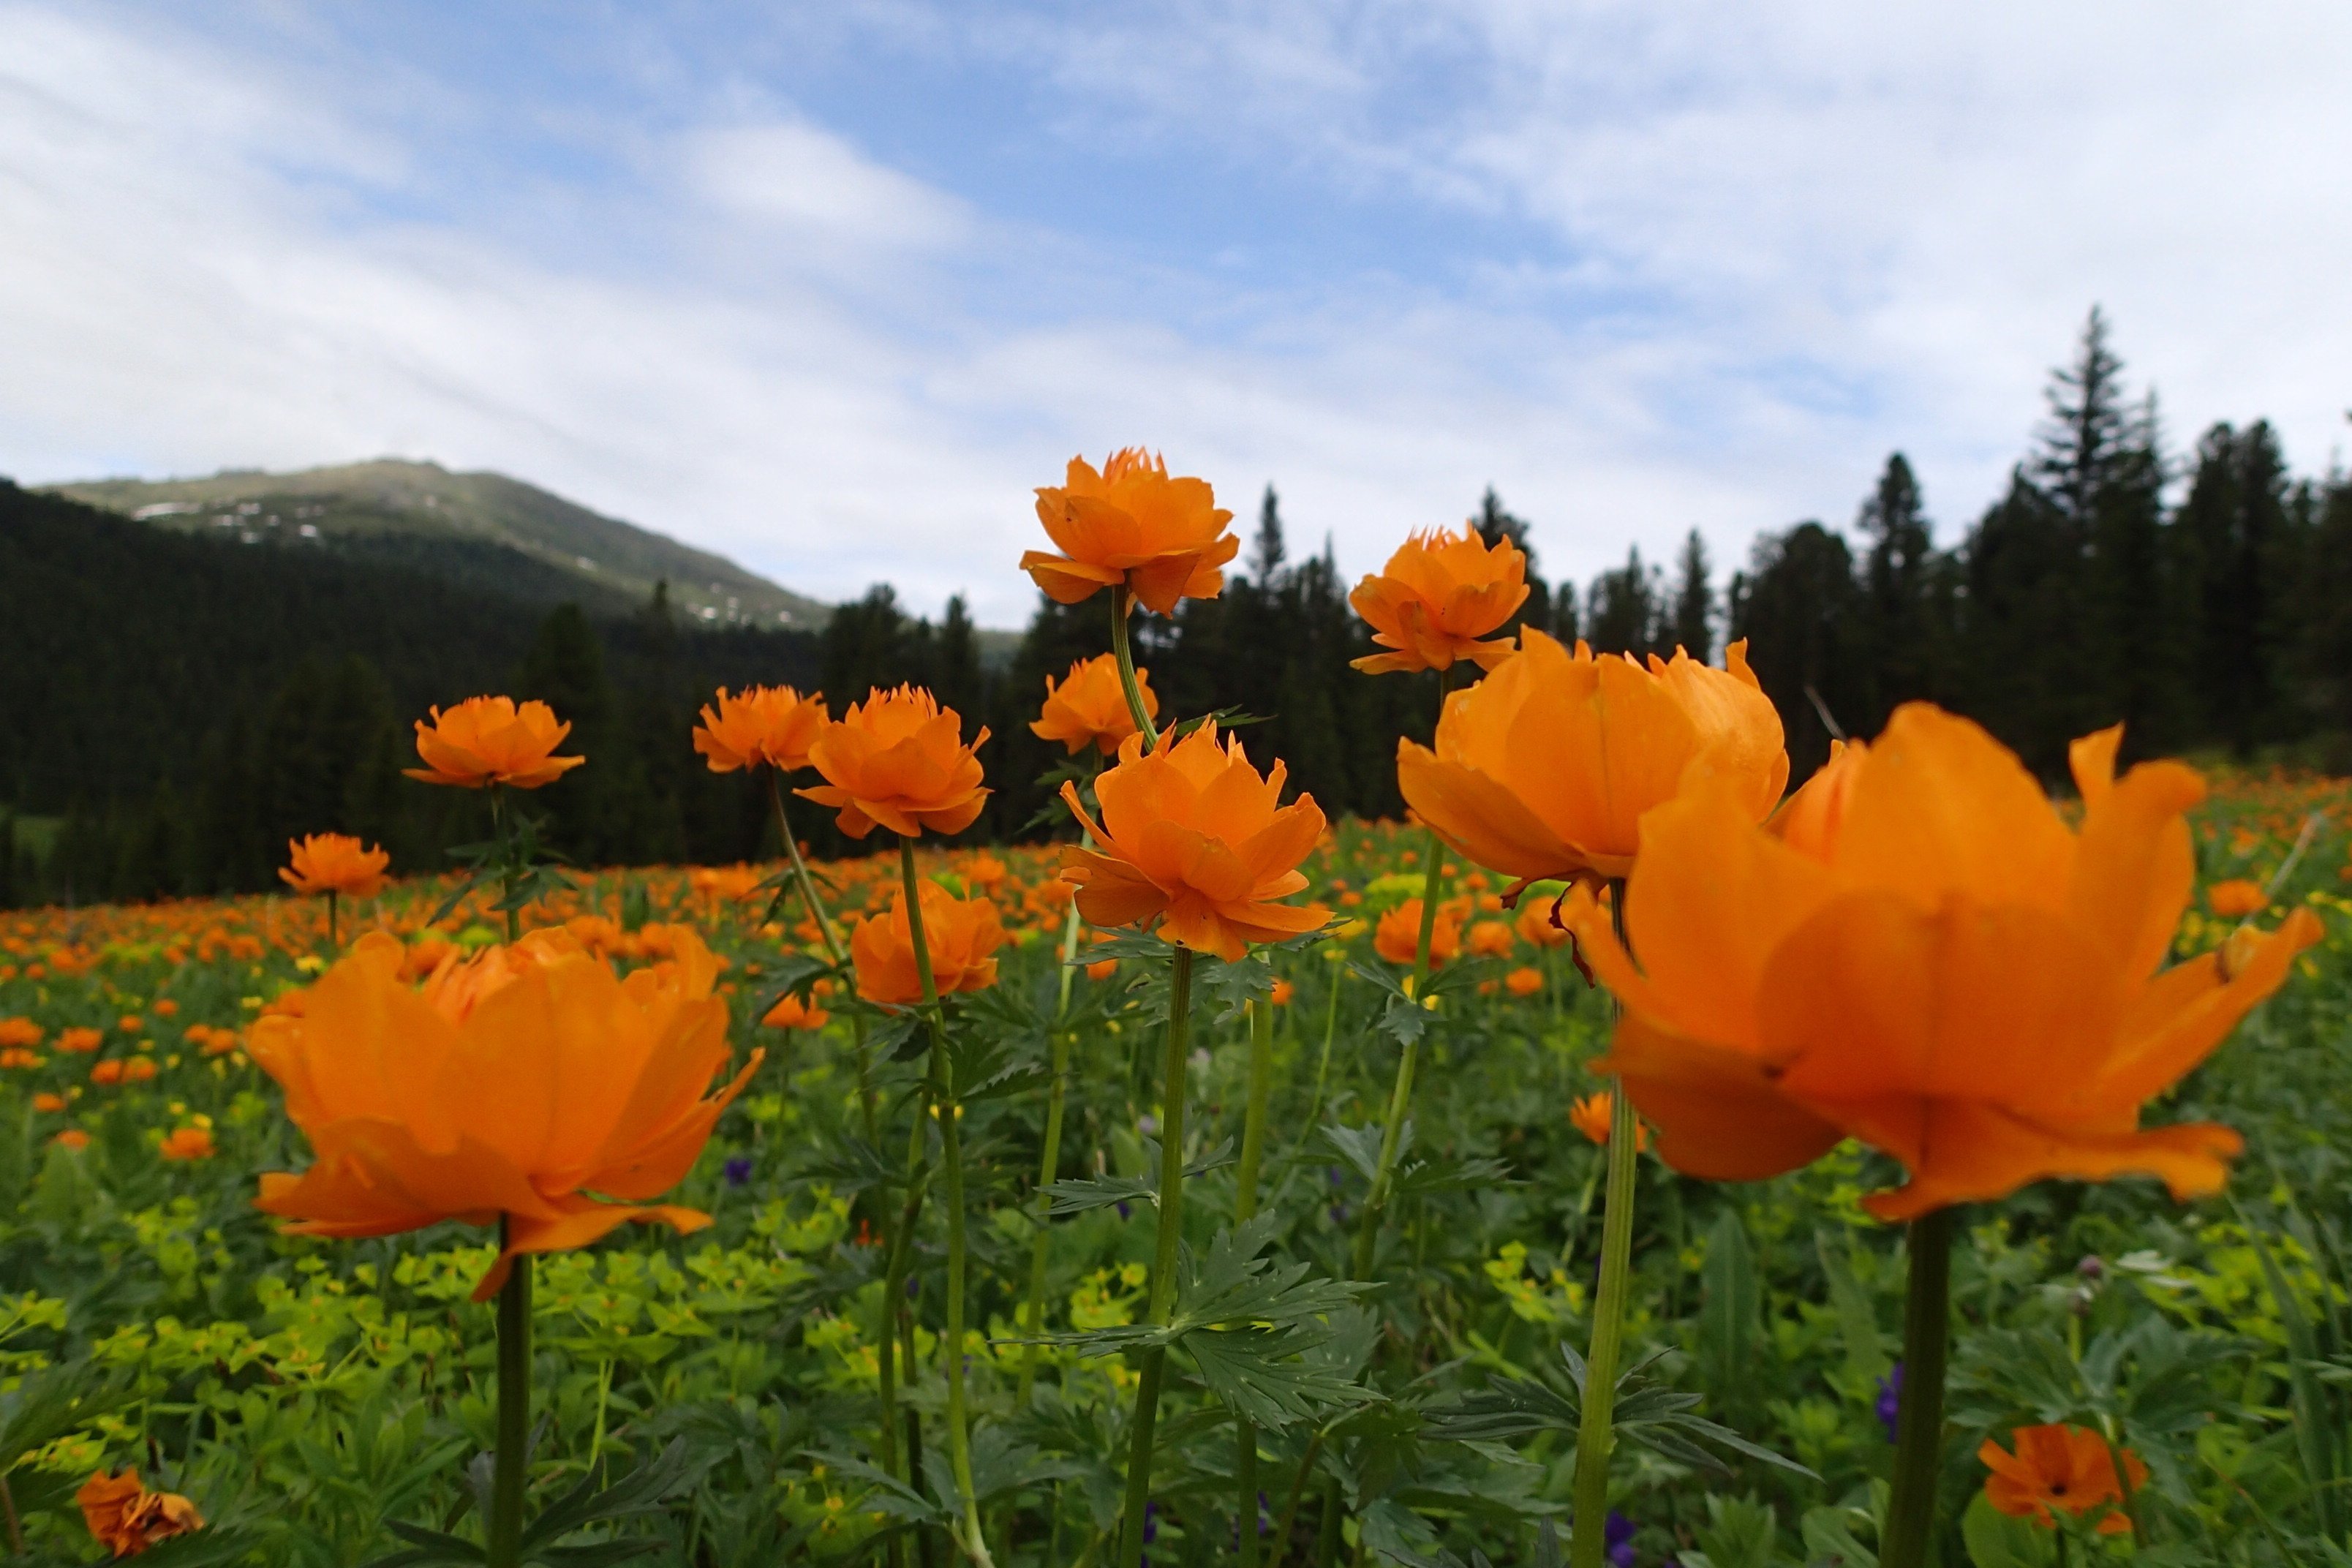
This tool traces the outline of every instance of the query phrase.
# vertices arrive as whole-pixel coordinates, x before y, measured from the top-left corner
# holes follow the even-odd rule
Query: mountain
[[[682,616],[707,624],[818,630],[827,618],[828,606],[774,584],[722,557],[587,509],[542,489],[493,472],[454,473],[432,462],[384,459],[286,473],[228,469],[207,478],[153,480],[101,479],[46,487],[54,493],[175,531],[362,558],[407,567],[467,586],[546,605],[573,599],[593,613],[620,614],[646,605],[657,583],[667,582],[670,602]]]

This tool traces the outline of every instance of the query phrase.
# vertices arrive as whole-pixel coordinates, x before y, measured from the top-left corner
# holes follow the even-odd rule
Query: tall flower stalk
[[[1360,1280],[1370,1277],[1384,1217],[1403,1131],[1409,1120],[1416,1076],[1419,1041],[1417,1037],[1403,1043],[1385,1117],[1374,1175],[1360,1220],[1351,1259],[1351,1275]],[[1429,977],[1432,947],[1444,863],[1444,848],[1433,832],[1424,837],[1424,853],[1427,858],[1412,973],[1408,982],[1408,994],[1420,1003]]]
[[[1193,958],[1191,949],[1180,946],[1171,951],[1170,1008],[1164,1056],[1157,1226],[1150,1289],[1149,1321],[1155,1327],[1164,1326],[1172,1319],[1178,1256],[1182,1229],[1186,1078],[1189,1051],[1189,1012]],[[1158,1405],[1167,1354],[1165,1345],[1153,1345],[1143,1352],[1133,1413],[1119,1562],[1141,1563]]]
[[[1909,1223],[1906,1237],[1907,1267],[1902,1387],[1898,1397],[1893,1483],[1878,1557],[1884,1568],[1926,1568],[1930,1556],[1942,1446],[1943,1407],[1949,1341],[1949,1253],[1956,1215],[1950,1207],[1937,1209]]]
[[[520,1562],[530,1426],[532,1336],[532,1260],[528,1254],[518,1257],[497,1297],[497,1405],[492,1493],[487,1523],[485,1554],[488,1568],[517,1568]],[[509,1243],[510,1221],[502,1215],[499,1227],[502,1248]]]
[[[1244,1130],[1238,1163],[1234,1216],[1237,1228],[1255,1218],[1266,1114],[1271,1088],[1272,998],[1270,994],[1249,1003],[1250,1042]],[[1238,1546],[1241,1568],[1257,1568],[1260,1555],[1257,1525],[1258,1466],[1257,1434],[1254,1423],[1243,1416],[1236,1423],[1236,1474]]]
[[[1609,1478],[1613,1448],[1613,1407],[1630,1278],[1630,1258],[1641,1121],[1624,1096],[1622,1083],[1612,1078],[1609,1088],[1611,1118],[1607,1153],[1601,1264],[1580,1417],[1578,1453],[1572,1483],[1570,1568],[1601,1568],[1606,1560]],[[1612,883],[1612,908],[1621,939],[1623,931],[1624,885],[1622,879]]]

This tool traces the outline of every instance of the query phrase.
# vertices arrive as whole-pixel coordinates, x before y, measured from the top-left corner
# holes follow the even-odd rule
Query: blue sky
[[[1811,516],[1843,524],[1889,449],[1913,457],[1947,539],[1991,498],[2039,413],[2039,387],[2094,300],[2107,307],[2136,381],[2156,385],[2178,445],[2217,418],[2273,417],[2305,470],[2331,462],[2352,390],[2352,312],[2343,309],[2352,157],[2352,13],[2325,5],[1687,6],[1432,0],[1096,5],[1043,4],[151,5],[0,4],[0,469],[26,480],[319,464],[392,452],[514,473],[832,598],[887,577],[925,609],[964,591],[985,623],[1018,625],[1031,600],[1012,563],[1034,536],[1027,496],[1072,454],[1149,443],[1246,514],[1272,481],[1299,544],[1331,535],[1346,569],[1368,570],[1407,529],[1458,520],[1489,482],[1532,523],[1545,568],[1586,579],[1636,543],[1655,559],[1696,526],[1727,567],[1758,532]]]

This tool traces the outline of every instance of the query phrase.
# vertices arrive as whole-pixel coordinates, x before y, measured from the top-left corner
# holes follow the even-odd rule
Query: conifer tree
[[[1714,652],[1715,595],[1710,582],[1711,565],[1703,538],[1695,528],[1687,535],[1680,555],[1673,598],[1670,634],[1672,642],[1700,662],[1711,662]]]

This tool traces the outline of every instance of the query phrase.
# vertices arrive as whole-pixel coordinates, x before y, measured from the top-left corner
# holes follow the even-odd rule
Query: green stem
[[[1409,1117],[1417,1066],[1418,1039],[1402,1046],[1374,1175],[1360,1221],[1350,1275],[1359,1280],[1370,1278],[1390,1193],[1402,1135]],[[1430,973],[1432,944],[1444,858],[1444,847],[1432,831],[1425,837],[1427,862],[1413,972],[1407,993],[1418,1000]]]
[[[922,921],[912,837],[900,837],[902,889],[931,1045],[929,1069],[932,1107],[940,1129],[946,1189],[948,1247],[944,1359],[949,1397],[947,1415],[950,1463],[963,1516],[962,1548],[979,1568],[991,1568],[973,1485],[969,1438],[964,1369],[965,1353],[966,1215],[959,1121],[961,1108],[954,1092],[944,1023]]]
[[[1949,1260],[1955,1214],[1944,1207],[1923,1215],[1909,1225],[1902,1391],[1899,1401],[1892,1490],[1879,1553],[1882,1568],[1924,1568],[1930,1559],[1941,1458],[1944,1390],[1949,1336]]]
[[[518,878],[515,854],[507,826],[502,787],[494,784],[487,786],[496,852],[500,861],[501,903],[505,904],[504,918],[508,944],[519,941],[519,910],[514,905],[513,898]]]
[[[1164,1064],[1157,1235],[1150,1292],[1150,1321],[1156,1326],[1166,1326],[1172,1315],[1177,1259],[1181,1237],[1184,1125],[1192,953],[1189,948],[1176,947],[1171,959],[1170,1014]],[[1142,1537],[1149,1500],[1158,1401],[1166,1355],[1164,1345],[1144,1351],[1133,1417],[1119,1565],[1141,1563]]]
[[[1246,1107],[1238,1167],[1234,1217],[1236,1227],[1249,1224],[1257,1211],[1259,1175],[1271,1079],[1272,1001],[1270,994],[1249,1003],[1250,1034]],[[1237,1519],[1240,1568],[1257,1568],[1259,1554],[1257,1493],[1257,1436],[1254,1423],[1244,1417],[1237,1420],[1236,1441]]]
[[[1041,1336],[1049,1252],[1051,1201],[1046,1190],[1057,1176],[1066,1104],[1066,1091],[1072,1032],[1059,1026],[1068,1006],[1080,921],[1075,901],[1068,910],[1062,945],[1061,989],[1051,1041],[1051,1073],[1044,1144],[1041,1153],[1030,1276],[1022,1322],[1024,1333],[1033,1341]],[[1016,1392],[1016,1405],[1026,1409],[1033,1393],[1041,1346],[1034,1342],[1024,1347]]]
[[[1601,1568],[1605,1560],[1610,1463],[1613,1448],[1613,1409],[1627,1294],[1640,1130],[1639,1119],[1625,1097],[1622,1079],[1612,1079],[1609,1088],[1612,1118],[1607,1156],[1601,1267],[1587,1365],[1572,1488],[1570,1568]],[[1624,941],[1625,885],[1621,879],[1612,886],[1612,909],[1620,941]]]
[[[1344,957],[1336,951],[1330,954],[1331,987],[1327,1001],[1326,1026],[1321,1046],[1309,1113],[1303,1126],[1303,1135],[1311,1137],[1318,1127],[1325,1101],[1328,1071],[1336,1032],[1340,994],[1346,973]]]
[[[492,1495],[486,1535],[487,1568],[517,1568],[521,1560],[521,1542],[530,1426],[532,1257],[524,1253],[514,1258],[508,1279],[497,1296],[497,1407]],[[508,1244],[509,1220],[500,1217],[500,1249]]]
[[[326,899],[329,921],[329,952],[331,957],[339,952],[338,927],[338,892],[331,887],[326,893]]]
[[[1128,624],[1135,602],[1131,591],[1123,584],[1114,589],[1113,603],[1112,648],[1130,715],[1143,739],[1146,753],[1158,749],[1160,735],[1143,700],[1131,650]]]
[[[817,892],[811,874],[790,827],[781,786],[781,769],[767,769],[770,800],[778,829],[789,857],[800,894],[812,921],[818,926],[827,954],[835,966],[841,965],[845,954],[831,918]]]

